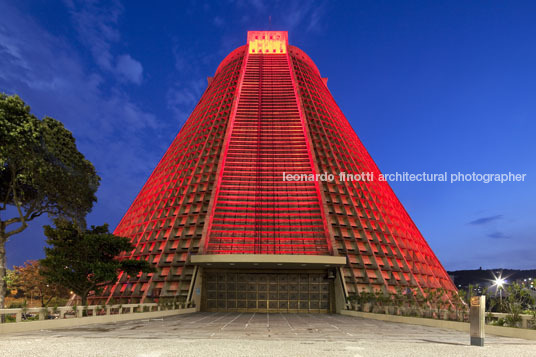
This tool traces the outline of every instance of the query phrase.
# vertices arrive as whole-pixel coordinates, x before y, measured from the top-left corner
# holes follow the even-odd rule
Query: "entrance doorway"
[[[242,270],[232,271],[215,271],[205,270],[203,276],[202,311],[232,312],[308,313],[330,313],[330,302],[331,280],[327,276],[327,271],[298,271],[282,272],[274,271],[246,272]]]

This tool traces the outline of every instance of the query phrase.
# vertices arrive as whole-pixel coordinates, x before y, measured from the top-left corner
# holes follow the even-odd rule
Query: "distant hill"
[[[470,284],[479,284],[486,285],[493,280],[493,274],[497,275],[502,272],[502,277],[507,280],[507,282],[513,281],[519,279],[536,278],[536,269],[528,270],[502,269],[487,269],[465,270],[448,271],[448,274],[454,277],[454,282],[456,286],[460,285],[464,287]]]

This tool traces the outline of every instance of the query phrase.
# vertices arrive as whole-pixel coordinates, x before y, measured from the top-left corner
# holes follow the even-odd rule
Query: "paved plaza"
[[[487,335],[485,347],[468,346],[469,337],[467,333],[450,330],[365,319],[348,316],[325,314],[197,313],[156,319],[83,326],[68,329],[36,331],[32,332],[0,335],[0,356],[149,356],[153,357],[168,356],[356,356],[536,356],[536,341],[500,337]]]

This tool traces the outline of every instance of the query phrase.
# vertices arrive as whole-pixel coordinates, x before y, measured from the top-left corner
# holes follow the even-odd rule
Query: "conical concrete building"
[[[441,288],[451,292],[456,291],[447,274],[387,182],[378,180],[379,170],[336,103],[313,61],[301,49],[288,45],[287,32],[277,31],[248,31],[247,43],[230,53],[220,64],[198,104],[126,213],[114,233],[131,239],[135,249],[122,257],[149,260],[159,272],[131,277],[122,274],[117,284],[108,286],[96,302],[151,302],[166,298],[193,303],[203,311],[326,312],[341,309],[347,297],[362,291],[405,292],[421,293],[429,289]],[[340,173],[375,175],[376,180],[341,180]],[[325,173],[333,175],[333,180],[316,176]]]

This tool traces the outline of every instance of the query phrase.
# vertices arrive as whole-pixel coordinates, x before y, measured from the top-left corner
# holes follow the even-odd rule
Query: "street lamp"
[[[505,280],[505,279],[500,276],[496,277],[495,276],[494,285],[495,287],[496,285],[498,290],[499,288],[500,299],[500,303],[502,307],[502,293],[503,287],[506,281]]]

